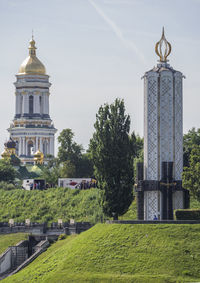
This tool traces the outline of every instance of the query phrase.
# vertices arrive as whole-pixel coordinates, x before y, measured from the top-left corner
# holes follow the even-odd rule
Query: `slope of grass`
[[[133,220],[137,219],[137,209],[136,198],[135,198],[130,206],[128,210],[124,215],[120,216],[119,215],[119,220]]]
[[[64,188],[52,188],[45,191],[32,191],[16,190],[6,191],[0,188],[0,221],[5,222],[12,218],[17,222],[24,222],[28,218],[35,222],[49,222],[56,221],[60,218],[67,222],[70,218],[74,218],[77,221],[89,221],[93,223],[100,222],[105,219],[105,215],[103,213],[101,205],[102,199],[102,193],[99,189],[81,190],[76,190]],[[118,219],[122,220],[137,219],[137,207],[136,200],[134,200],[125,214]],[[200,208],[200,203],[193,198],[191,198],[191,208]]]
[[[77,236],[71,236],[65,240],[59,241],[53,245],[26,268],[15,275],[4,280],[3,282],[105,282],[196,282],[200,280],[200,224],[190,225],[168,225],[162,224],[158,225],[154,224],[140,225],[98,224],[89,230]]]
[[[43,191],[34,191],[16,190],[8,191],[0,190],[0,221],[4,222],[12,218],[17,222],[24,222],[28,218],[35,222],[49,222],[56,221],[60,218],[67,222],[70,218],[74,218],[77,221],[84,221],[97,222],[104,218],[101,206],[101,191],[97,189],[83,190],[75,190],[64,188],[54,188]]]
[[[10,246],[16,245],[16,244],[22,240],[28,239],[27,238],[27,234],[21,233],[14,233],[16,234],[12,234],[0,235],[0,254],[1,254],[6,251],[6,249]]]

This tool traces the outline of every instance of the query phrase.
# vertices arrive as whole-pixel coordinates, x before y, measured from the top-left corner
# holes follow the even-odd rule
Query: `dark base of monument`
[[[144,220],[144,216],[145,212],[144,210],[145,206],[144,202],[145,198],[144,196],[145,192],[156,192],[154,191],[160,192],[161,196],[160,207],[160,220],[173,220],[173,209],[174,211],[173,202],[173,197],[174,193],[178,192],[182,192],[182,209],[190,208],[189,207],[190,200],[189,195],[189,191],[183,188],[181,180],[174,180],[173,175],[173,162],[162,162],[162,175],[160,181],[156,180],[143,180],[143,163],[137,163],[137,182],[135,186],[135,190],[137,195],[137,216],[138,220]]]
[[[162,181],[149,181],[145,180],[143,181],[139,181],[137,185],[135,186],[135,190],[137,194],[137,216],[138,220],[144,220],[144,192],[147,191],[160,191],[162,194],[162,209],[161,213],[162,217],[162,220],[173,220],[173,201],[172,197],[174,192],[178,191],[182,191],[183,193],[183,208],[189,208],[189,191],[182,188],[182,182],[180,181],[175,181],[171,183],[165,183]]]

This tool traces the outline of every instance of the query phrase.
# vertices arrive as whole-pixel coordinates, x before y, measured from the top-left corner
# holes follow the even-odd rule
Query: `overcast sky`
[[[124,99],[127,112],[131,117],[131,129],[143,136],[143,82],[141,78],[145,72],[157,64],[157,57],[154,51],[155,44],[161,37],[162,26],[164,26],[166,37],[172,45],[172,52],[169,58],[171,66],[175,69],[183,72],[186,77],[184,81],[184,133],[193,127],[200,127],[200,74],[199,70],[200,60],[200,36],[199,32],[200,20],[200,1],[196,0],[46,0],[0,0],[0,33],[1,37],[0,52],[0,150],[3,151],[3,144],[8,137],[7,128],[14,117],[15,105],[15,89],[13,84],[20,65],[28,55],[28,45],[33,28],[37,49],[37,56],[44,64],[52,82],[50,101],[50,115],[59,133],[63,128],[71,128],[75,135],[75,140],[86,148],[94,130],[93,126],[98,108],[106,102],[111,103],[118,97]]]

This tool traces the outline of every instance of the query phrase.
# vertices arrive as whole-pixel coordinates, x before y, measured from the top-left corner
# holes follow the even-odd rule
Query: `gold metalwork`
[[[2,159],[4,159],[5,160],[10,158],[10,155],[7,149],[8,148],[5,148],[1,155]]]
[[[169,187],[176,186],[176,182],[171,182],[173,183],[160,183],[160,185],[165,186],[169,189]]]
[[[12,156],[10,155],[16,155],[16,149],[14,148],[9,148],[5,147],[4,151],[2,152],[1,157],[4,159],[8,159]]]
[[[171,44],[166,40],[164,32],[164,28],[163,26],[162,35],[160,41],[157,42],[155,47],[155,51],[156,53],[160,58],[160,62],[166,62],[168,61],[167,58],[171,52]],[[164,51],[163,49],[164,47]]]
[[[18,75],[19,74],[34,74],[45,75],[46,73],[45,67],[41,62],[36,56],[36,49],[35,42],[32,35],[32,38],[29,43],[30,43],[29,48],[29,55],[23,62],[20,67]]]
[[[34,160],[36,164],[43,164],[44,160],[44,154],[38,149],[36,153],[34,155]]]

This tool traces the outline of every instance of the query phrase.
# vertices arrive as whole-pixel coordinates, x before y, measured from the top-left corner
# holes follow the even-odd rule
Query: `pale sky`
[[[83,145],[86,149],[94,131],[95,116],[100,106],[106,102],[111,103],[117,98],[124,98],[127,113],[131,115],[131,129],[143,136],[143,82],[141,78],[145,72],[157,64],[158,58],[154,51],[155,44],[161,37],[162,26],[164,26],[167,40],[173,45],[169,63],[175,69],[183,72],[186,77],[184,81],[184,133],[193,127],[200,128],[200,75],[199,71],[200,59],[200,36],[199,32],[200,20],[200,0],[194,0],[42,0],[0,0],[0,33],[1,37],[0,52],[0,131],[0,150],[3,151],[3,145],[8,137],[7,128],[14,117],[15,105],[15,89],[13,84],[20,65],[28,55],[28,45],[33,28],[37,49],[37,56],[44,63],[52,85],[50,99],[50,115],[58,131],[57,135],[65,128],[71,128],[75,135],[76,142]]]

